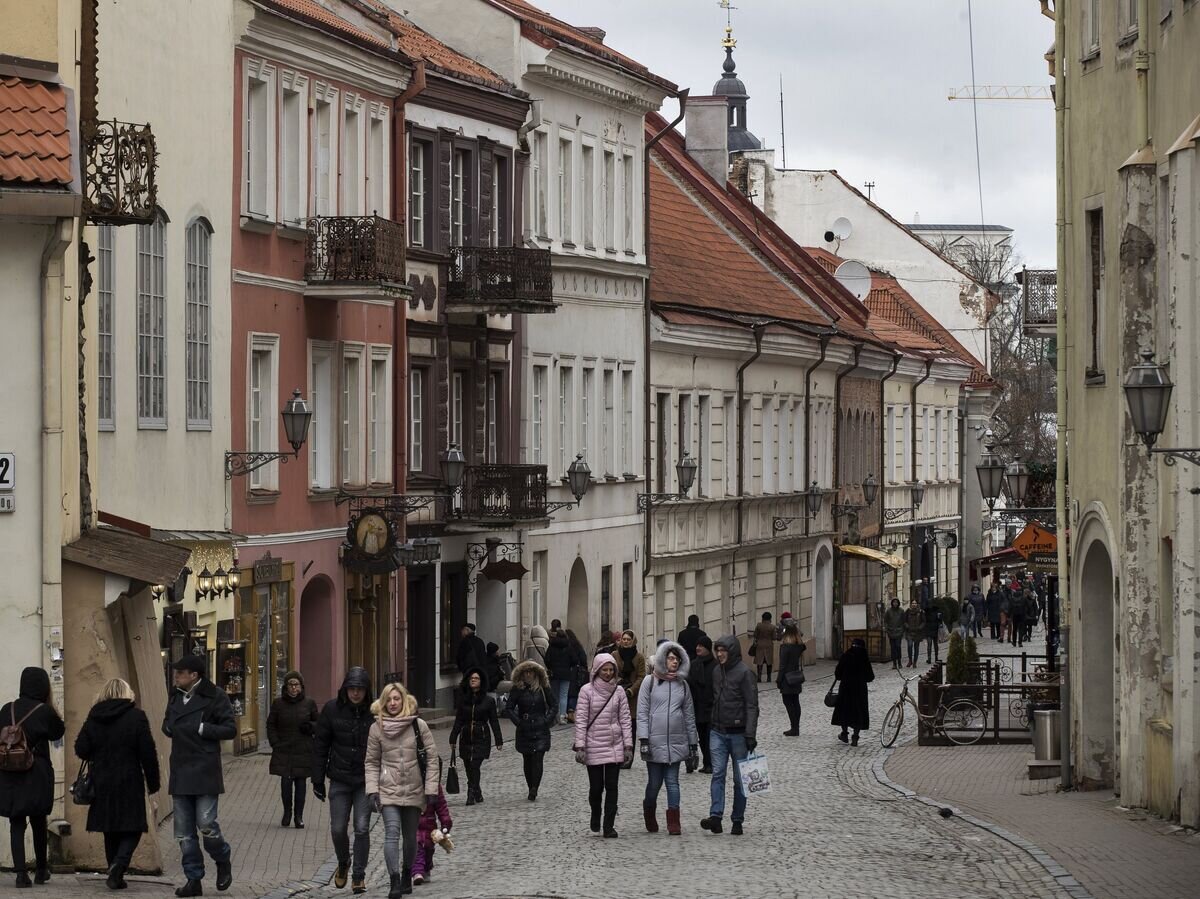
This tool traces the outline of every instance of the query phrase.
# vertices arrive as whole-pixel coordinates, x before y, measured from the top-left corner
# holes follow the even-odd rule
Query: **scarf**
[[[385,715],[379,717],[378,720],[382,733],[389,739],[395,739],[400,736],[403,732],[411,730],[413,719],[410,717],[389,717]]]
[[[679,673],[677,669],[675,672],[655,672],[656,677],[661,680],[668,681],[676,681]]]
[[[618,682],[616,678],[607,682],[602,678],[597,675],[591,682],[593,688],[599,696],[607,699],[618,686]]]
[[[634,659],[637,654],[637,646],[632,647],[618,647],[618,655],[622,664],[622,672],[632,672]]]

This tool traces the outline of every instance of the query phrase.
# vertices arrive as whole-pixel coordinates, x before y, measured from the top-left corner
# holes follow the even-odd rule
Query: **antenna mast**
[[[786,171],[786,136],[784,106],[784,96],[782,75],[781,72],[779,76],[780,90],[780,116],[781,136],[782,168]]]

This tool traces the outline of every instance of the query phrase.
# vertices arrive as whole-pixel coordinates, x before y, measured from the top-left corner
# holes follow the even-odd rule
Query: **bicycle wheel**
[[[941,729],[949,740],[956,745],[972,745],[981,739],[987,728],[986,713],[976,702],[968,699],[959,699],[952,702],[946,707],[941,720]]]
[[[897,700],[891,707],[886,715],[881,728],[881,741],[883,748],[890,748],[897,739],[903,724],[904,710],[902,701]]]

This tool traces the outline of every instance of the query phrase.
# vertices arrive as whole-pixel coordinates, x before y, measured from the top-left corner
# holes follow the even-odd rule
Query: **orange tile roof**
[[[636,76],[657,85],[673,95],[678,89],[677,85],[653,73],[644,65],[614,50],[582,30],[550,15],[525,0],[485,0],[495,7],[509,14],[521,22],[523,35],[545,46],[551,47],[556,43],[564,43],[615,64]]]
[[[457,51],[433,37],[410,20],[393,11],[388,11],[389,27],[396,36],[399,48],[410,59],[422,59],[435,70],[510,93],[517,93],[514,86],[492,70],[477,61]]]
[[[259,2],[286,12],[291,12],[311,21],[322,24],[343,35],[385,50],[390,49],[390,43],[388,39],[359,28],[334,13],[314,0],[259,0]]]
[[[73,183],[70,123],[67,117],[67,96],[63,86],[12,76],[0,76],[0,184],[51,187],[68,187]]]

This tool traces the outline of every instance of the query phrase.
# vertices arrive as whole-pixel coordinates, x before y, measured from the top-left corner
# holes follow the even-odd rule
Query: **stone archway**
[[[1096,540],[1084,548],[1077,597],[1081,616],[1081,639],[1074,642],[1073,652],[1079,652],[1082,675],[1078,691],[1080,706],[1078,715],[1080,744],[1074,752],[1079,778],[1097,785],[1114,787],[1116,774],[1116,726],[1114,625],[1115,613],[1115,588],[1112,558],[1104,542]]]
[[[299,615],[299,650],[298,667],[305,679],[306,694],[320,703],[334,696],[341,683],[334,683],[335,675],[333,671],[334,648],[331,634],[333,630],[332,603],[334,588],[329,578],[322,575],[310,580],[301,593]]]
[[[589,626],[589,608],[588,581],[586,567],[582,558],[577,557],[570,572],[568,588],[567,627],[574,631],[585,646],[594,646],[599,635],[592,633]]]
[[[817,656],[821,658],[831,657],[832,641],[831,627],[833,618],[832,599],[832,553],[827,545],[822,545],[817,552],[813,576],[812,633],[815,639],[815,651]]]

